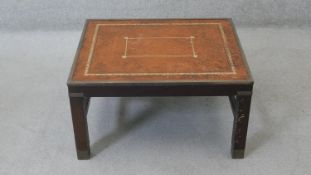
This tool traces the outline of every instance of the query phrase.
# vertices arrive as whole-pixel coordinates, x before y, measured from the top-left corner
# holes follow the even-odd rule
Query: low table
[[[245,147],[252,93],[253,81],[231,19],[155,19],[151,20],[87,20],[76,56],[68,81],[69,94],[76,147],[78,159],[90,159],[90,150],[87,120],[88,105],[90,97],[159,96],[229,96],[234,118],[232,140],[232,158],[243,158]]]

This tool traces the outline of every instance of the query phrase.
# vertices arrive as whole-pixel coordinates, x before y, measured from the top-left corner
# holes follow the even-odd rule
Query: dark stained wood
[[[168,96],[228,96],[230,101],[234,116],[234,122],[232,138],[232,158],[243,158],[244,154],[251,96],[253,85],[253,80],[231,19],[163,19],[145,20],[87,20],[81,38],[77,53],[67,82],[70,99],[72,115],[78,159],[90,159],[90,150],[86,117],[90,97],[105,97]]]
[[[87,116],[88,105],[89,103],[89,98],[83,96],[83,94],[79,93],[69,93],[72,117],[75,139],[76,148],[78,159],[89,159],[90,157],[90,153],[89,138],[87,120],[86,116]]]
[[[228,84],[227,85],[223,84],[202,84],[198,83],[186,84],[178,84],[161,83],[157,84],[133,84],[135,85],[127,84],[116,84],[97,86],[99,85],[71,86],[68,89],[72,92],[83,92],[86,96],[95,97],[114,97],[119,96],[117,97],[136,96],[224,96],[235,95],[238,90],[243,91],[248,91],[252,90],[252,83],[242,85]]]
[[[233,128],[232,137],[232,157],[235,158],[244,158],[244,154],[245,150],[246,140],[248,125],[250,109],[251,100],[252,92],[248,91],[243,91],[245,92],[237,92],[237,95],[234,97],[230,97],[230,101],[232,106],[234,118]]]

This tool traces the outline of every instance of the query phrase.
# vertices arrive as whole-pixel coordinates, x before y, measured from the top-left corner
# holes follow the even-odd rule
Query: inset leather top
[[[184,82],[191,81],[198,81],[245,80],[251,80],[248,68],[241,49],[239,45],[237,36],[234,30],[231,20],[227,19],[218,19],[174,20],[170,19],[164,20],[88,20],[86,25],[72,70],[70,81],[85,82],[142,82],[180,81]]]

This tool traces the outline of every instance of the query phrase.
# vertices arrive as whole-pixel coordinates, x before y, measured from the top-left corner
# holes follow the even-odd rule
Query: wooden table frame
[[[87,114],[90,97],[130,97],[153,96],[229,96],[234,118],[232,137],[232,158],[243,158],[244,156],[245,145],[247,132],[253,84],[252,82],[246,83],[238,83],[234,82],[222,83],[203,83],[205,82],[197,83],[172,83],[165,82],[161,83],[140,83],[104,84],[68,84],[70,101],[75,138],[78,159],[90,159],[90,150],[87,121]]]
[[[90,149],[87,119],[87,114],[90,97],[139,97],[146,96],[146,97],[157,96],[228,96],[231,104],[234,118],[232,136],[232,158],[244,158],[246,140],[250,110],[253,82],[248,66],[246,65],[250,78],[246,80],[240,80],[198,81],[159,81],[125,82],[89,81],[91,82],[81,81],[72,81],[73,67],[67,83],[68,87],[74,132],[77,155],[78,159],[89,159],[91,154]],[[74,64],[74,66],[77,59],[77,55]],[[247,64],[245,60],[243,61]]]

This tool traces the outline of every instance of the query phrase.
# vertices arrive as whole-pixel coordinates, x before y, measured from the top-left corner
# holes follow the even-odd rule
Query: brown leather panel
[[[247,66],[243,58],[231,21],[225,19],[221,20],[202,19],[198,20],[89,20],[87,24],[81,47],[78,53],[77,59],[73,69],[72,81],[160,81],[191,81],[238,80],[246,80],[250,79]]]

